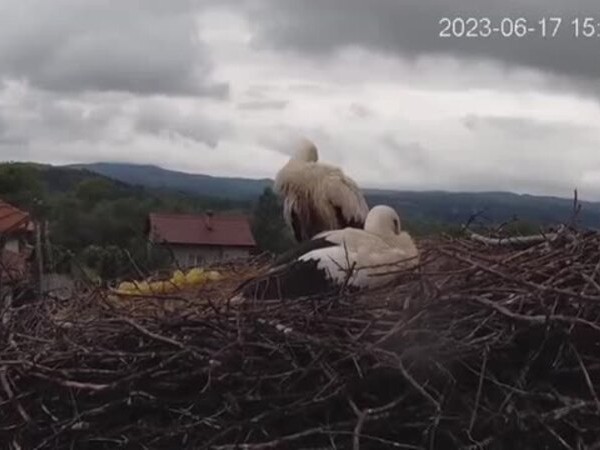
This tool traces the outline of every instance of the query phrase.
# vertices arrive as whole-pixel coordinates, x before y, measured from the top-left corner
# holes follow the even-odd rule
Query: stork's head
[[[308,162],[318,162],[318,152],[316,146],[312,142],[307,139],[303,139],[300,145],[294,153],[291,159],[295,161]]]
[[[366,218],[364,227],[365,231],[384,236],[387,235],[399,235],[401,231],[401,225],[399,216],[394,209],[386,205],[378,205],[371,208]]]

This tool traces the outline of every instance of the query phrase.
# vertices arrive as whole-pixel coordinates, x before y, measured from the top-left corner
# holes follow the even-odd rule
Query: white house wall
[[[172,247],[173,254],[177,262],[177,265],[183,268],[198,266],[240,258],[245,258],[250,256],[250,249],[242,247],[207,247],[185,246]]]
[[[20,252],[20,248],[19,239],[10,238],[6,241],[4,249],[15,253],[19,253]]]

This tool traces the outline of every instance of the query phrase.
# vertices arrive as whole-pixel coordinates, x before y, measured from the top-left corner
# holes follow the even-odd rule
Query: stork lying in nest
[[[347,287],[350,292],[385,285],[397,276],[399,271],[416,266],[419,262],[419,252],[411,236],[406,232],[401,230],[400,218],[394,209],[385,205],[378,205],[371,209],[365,221],[364,229],[346,228],[322,232],[285,253],[275,260],[267,272],[244,282],[236,290],[234,300],[241,300],[245,298],[270,299],[289,299],[331,293]]]

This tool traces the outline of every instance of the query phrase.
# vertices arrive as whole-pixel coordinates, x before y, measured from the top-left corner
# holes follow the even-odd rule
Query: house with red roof
[[[256,243],[251,230],[250,220],[247,216],[236,214],[215,214],[209,211],[202,215],[150,213],[148,223],[148,239],[154,244],[168,246],[171,250],[179,266],[187,268],[217,262],[247,258],[256,250]]]
[[[35,226],[29,214],[0,199],[0,284],[9,284],[22,280],[28,276],[27,258],[31,255]]]

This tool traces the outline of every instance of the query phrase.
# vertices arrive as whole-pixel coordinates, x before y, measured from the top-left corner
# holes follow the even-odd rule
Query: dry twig
[[[247,303],[238,309],[225,307],[231,285],[224,284],[198,294],[179,309],[160,315],[142,315],[144,302],[169,300],[137,298],[130,307],[101,308],[98,304],[103,293],[92,291],[65,304],[51,298],[11,308],[10,319],[2,331],[0,346],[0,440],[16,448],[190,448],[229,449],[312,448],[380,448],[441,449],[464,448],[591,448],[598,446],[600,363],[597,349],[600,344],[600,279],[600,234],[575,232],[572,239],[517,250],[497,246],[491,255],[487,244],[466,239],[438,239],[423,244],[423,266],[418,275],[395,287],[334,299]],[[290,332],[282,333],[268,323],[289,324]]]

